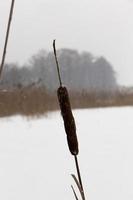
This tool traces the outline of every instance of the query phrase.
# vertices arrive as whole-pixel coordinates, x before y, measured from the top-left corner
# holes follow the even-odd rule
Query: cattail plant
[[[76,128],[74,118],[72,114],[70,102],[67,89],[66,87],[60,86],[57,91],[59,103],[60,104],[61,112],[64,122],[64,125],[67,137],[68,146],[70,151],[72,155],[77,155],[79,151],[78,148],[78,142],[76,132]]]
[[[53,42],[53,46],[55,58],[57,69],[59,81],[60,86],[59,87],[57,91],[57,94],[61,111],[62,116],[63,118],[65,131],[66,133],[67,141],[70,152],[74,158],[77,172],[78,178],[78,180],[74,174],[72,174],[72,176],[80,192],[82,199],[83,200],[85,200],[85,198],[83,186],[81,178],[80,168],[79,167],[78,160],[77,156],[79,152],[77,135],[76,132],[76,128],[75,121],[73,116],[70,102],[69,95],[68,91],[66,87],[62,85],[62,81],[61,78],[59,65],[57,57],[56,49],[55,44],[55,39]],[[78,197],[73,187],[74,186],[71,186],[76,200],[78,200]]]
[[[7,47],[8,41],[10,30],[11,24],[13,13],[14,6],[15,2],[15,0],[12,0],[10,10],[8,22],[6,34],[4,46],[3,51],[1,63],[0,68],[0,77],[1,79],[2,71],[4,66],[6,54]]]

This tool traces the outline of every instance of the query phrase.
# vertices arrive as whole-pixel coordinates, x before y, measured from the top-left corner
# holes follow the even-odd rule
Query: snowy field
[[[48,200],[74,200],[74,197],[70,187],[72,183],[76,187],[70,175],[71,173],[75,173],[74,159],[69,153],[64,132],[62,119],[58,111],[38,119],[27,119],[19,116],[0,119],[0,125],[1,129],[0,134],[0,200]],[[79,110],[74,111],[74,114],[77,126],[77,130],[80,146],[79,162],[80,162],[82,176],[87,200],[133,200],[133,108],[127,107],[128,108],[123,108]]]

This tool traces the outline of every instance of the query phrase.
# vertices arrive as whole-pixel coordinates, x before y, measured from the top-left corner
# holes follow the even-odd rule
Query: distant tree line
[[[60,66],[61,75],[63,82],[63,84],[67,86],[70,90],[79,91],[102,91],[117,90],[118,86],[115,73],[111,64],[103,57],[95,57],[91,54],[87,52],[80,53],[75,50],[66,49],[62,49],[58,51],[58,58]],[[54,91],[59,85],[56,67],[53,52],[47,52],[42,50],[33,56],[32,56],[28,63],[23,66],[20,66],[17,64],[12,63],[6,64],[3,72],[2,79],[0,83],[0,88],[4,89],[8,89],[28,87],[32,87],[36,86],[37,87],[44,86],[47,91]]]

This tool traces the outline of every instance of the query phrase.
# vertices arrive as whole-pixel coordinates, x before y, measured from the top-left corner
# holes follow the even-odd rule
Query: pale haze
[[[10,37],[9,42],[6,60],[8,62],[17,62],[23,65],[30,57],[41,49],[52,51],[52,39],[57,39],[57,48],[68,48],[77,49],[79,52],[84,51],[90,52],[96,56],[104,56],[113,66],[116,72],[119,83],[123,85],[133,85],[133,60],[132,56],[133,48],[133,0],[58,0],[35,0],[37,1],[29,0],[30,1],[24,0],[22,1],[16,0],[15,5]],[[0,0],[0,54],[2,54],[2,50],[4,43],[4,39],[11,0]]]

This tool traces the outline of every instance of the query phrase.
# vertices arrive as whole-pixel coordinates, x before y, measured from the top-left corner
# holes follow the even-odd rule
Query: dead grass
[[[0,91],[0,117],[7,116],[16,115],[18,114],[28,116],[32,116],[36,115],[37,116],[42,115],[47,112],[50,111],[55,110],[55,107],[57,107],[57,102],[56,98],[52,95],[52,96],[47,93],[46,92],[44,88],[25,88],[23,89],[16,89],[8,91]]]
[[[45,89],[46,88],[22,88],[24,89],[3,90],[0,91],[0,117],[10,116],[20,114],[20,115],[29,116],[40,116],[47,113],[47,112],[59,109],[59,106],[57,100],[57,96],[56,92],[51,94],[47,93]],[[88,108],[101,107],[122,106],[132,106],[133,104],[133,93],[119,92],[119,91],[114,94],[108,93],[100,93],[88,92],[90,93],[82,92],[83,93],[70,92],[70,96],[71,102],[73,108]]]

